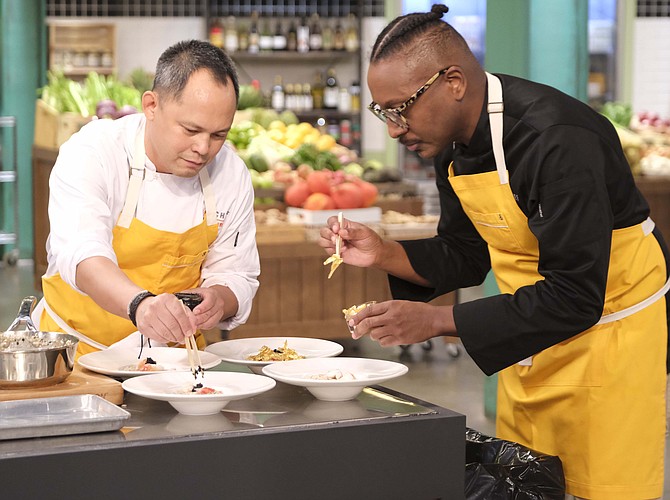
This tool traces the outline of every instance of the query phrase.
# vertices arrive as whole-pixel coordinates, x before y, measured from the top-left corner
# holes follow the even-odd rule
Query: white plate
[[[129,370],[122,370],[123,367],[138,363],[139,346],[138,348],[114,348],[85,354],[79,357],[78,362],[81,366],[95,372],[121,378],[126,378],[160,372],[152,372]],[[167,371],[191,371],[187,352],[185,348],[154,347],[150,348],[144,347],[141,354],[141,358],[150,357]],[[200,351],[200,359],[205,370],[215,367],[222,361],[219,357],[211,353]]]
[[[284,383],[305,387],[318,399],[324,401],[346,401],[356,398],[363,388],[370,385],[378,384],[403,375],[408,372],[408,367],[400,363],[384,360],[348,357],[329,358],[296,360],[289,363],[277,363],[263,367],[262,373]],[[310,378],[314,376],[323,375],[335,370],[339,370],[343,373],[352,374],[356,379],[325,380]]]
[[[179,413],[186,415],[209,415],[218,413],[230,401],[250,397],[272,389],[277,384],[273,379],[265,376],[245,373],[231,372],[207,372],[204,377],[204,385],[221,392],[220,394],[197,394],[189,392],[194,382],[194,376],[189,372],[154,372],[144,376],[131,378],[124,381],[122,385],[126,391],[146,398],[169,402]]]
[[[335,342],[321,339],[298,337],[259,337],[222,341],[207,346],[206,351],[215,354],[223,360],[230,363],[246,365],[255,373],[260,374],[263,366],[282,362],[253,361],[246,358],[256,355],[264,345],[274,349],[283,347],[285,341],[287,341],[287,346],[306,358],[320,358],[338,356],[343,350],[343,346]]]

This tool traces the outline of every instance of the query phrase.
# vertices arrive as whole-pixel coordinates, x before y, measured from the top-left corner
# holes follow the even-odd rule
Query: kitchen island
[[[146,498],[149,494],[152,498],[311,499],[459,499],[464,498],[465,416],[378,386],[368,387],[355,400],[343,402],[323,402],[312,397],[305,389],[279,383],[271,391],[252,398],[230,402],[219,414],[197,417],[181,415],[168,403],[126,394],[122,407],[132,414],[120,431],[57,437],[8,440],[0,442],[0,466],[3,498]]]

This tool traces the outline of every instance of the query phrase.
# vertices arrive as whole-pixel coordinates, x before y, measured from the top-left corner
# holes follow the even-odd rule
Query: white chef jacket
[[[47,241],[48,267],[46,277],[58,273],[65,282],[81,293],[75,284],[76,268],[82,260],[95,256],[102,256],[118,263],[112,247],[112,231],[123,208],[129,183],[129,166],[132,161],[136,133],[146,119],[141,112],[115,120],[104,119],[91,121],[61,146],[49,183],[50,190],[49,205],[50,234]],[[260,264],[255,239],[254,194],[250,176],[244,162],[225,144],[207,167],[216,201],[216,215],[219,226],[217,238],[211,246],[202,267],[201,286],[223,285],[229,287],[239,302],[238,313],[219,324],[222,329],[229,330],[245,322],[250,313],[253,299],[259,285]],[[201,223],[205,208],[203,193],[198,176],[187,178],[156,172],[156,167],[146,158],[146,174],[138,200],[136,218],[157,230],[181,233]]]

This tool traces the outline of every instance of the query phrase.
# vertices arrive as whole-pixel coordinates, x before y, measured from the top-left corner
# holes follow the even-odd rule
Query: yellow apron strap
[[[136,134],[131,169],[131,174],[126,198],[122,212],[117,223],[120,227],[129,228],[134,216],[142,183],[145,176],[145,160],[144,135],[144,128],[142,125]]]

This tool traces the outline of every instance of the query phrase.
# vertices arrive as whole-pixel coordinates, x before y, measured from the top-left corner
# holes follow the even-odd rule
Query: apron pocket
[[[516,252],[525,253],[524,249],[510,228],[503,214],[501,213],[481,213],[472,211],[468,211],[468,215],[477,230],[484,240],[488,242],[492,247],[504,249],[509,252]]]
[[[161,270],[155,282],[155,287],[152,291],[155,293],[170,293],[196,287],[200,284],[201,268],[207,254],[207,250],[195,255],[186,255],[177,257],[173,256],[167,256],[161,264]]]
[[[602,385],[605,359],[608,351],[607,346],[615,333],[616,323],[596,326],[568,340],[544,350],[532,357],[532,366],[515,366],[514,368],[522,384],[527,387],[556,386],[597,387]]]

